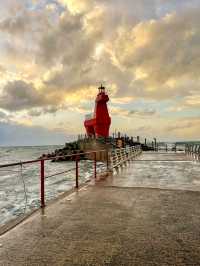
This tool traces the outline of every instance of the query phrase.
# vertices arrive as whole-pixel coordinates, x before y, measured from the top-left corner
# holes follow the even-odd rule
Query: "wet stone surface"
[[[166,189],[167,176],[163,177],[160,170],[153,174],[149,171],[150,176],[148,186],[146,179],[148,173],[144,171],[144,177],[136,167],[136,162],[132,162],[126,169],[105,181],[84,188],[80,191],[60,200],[46,208],[43,215],[39,211],[11,231],[0,237],[0,265],[84,265],[111,265],[115,266],[132,265],[199,265],[200,259],[200,192],[191,190],[182,190],[182,185],[194,181],[194,176],[190,177],[186,173],[182,182],[180,177],[176,178],[170,175],[172,181],[167,183],[174,185],[172,190]],[[140,178],[144,178],[143,185],[148,187],[137,187]],[[165,180],[162,184],[164,189],[159,189],[160,185],[158,175]],[[199,177],[197,168],[194,175],[195,179]],[[171,161],[167,172],[171,174]],[[153,168],[154,162],[148,162]],[[137,158],[142,159],[149,154]]]
[[[128,187],[137,187],[169,189],[182,190],[200,191],[200,161],[191,160],[192,158],[181,153],[166,153],[162,154],[158,153],[144,153],[144,154],[131,163],[127,163],[123,168],[119,170],[119,174],[115,170],[114,177],[107,182],[107,186]]]

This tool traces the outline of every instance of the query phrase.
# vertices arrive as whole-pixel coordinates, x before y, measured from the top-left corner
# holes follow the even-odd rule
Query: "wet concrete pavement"
[[[120,170],[120,174],[117,172],[115,172],[113,178],[108,180],[106,185],[110,186],[127,187],[134,187],[155,188],[168,189],[183,190],[200,191],[200,161],[193,160],[193,158],[182,153],[145,153],[131,163],[126,165]]]
[[[188,190],[183,190],[182,185],[188,185],[192,182],[200,177],[200,165],[193,162],[180,162],[176,164],[171,162],[160,162],[162,171],[157,168],[157,162],[135,162],[131,163],[119,173],[105,181],[85,187],[78,192],[59,200],[55,203],[48,206],[43,214],[39,211],[11,231],[0,237],[0,265],[84,265],[111,265],[115,266],[120,265],[200,265],[200,192],[192,191],[192,187]],[[192,164],[191,172],[186,170],[181,182],[181,174],[178,178],[173,171],[180,173],[180,168],[177,164],[188,164]],[[137,158],[141,160],[156,159],[155,155],[148,154]],[[168,159],[189,160],[183,156],[167,155]],[[167,184],[171,184],[173,189],[166,189]],[[140,172],[140,167],[146,167],[146,171]],[[172,171],[174,164],[178,169]],[[162,174],[164,169],[166,173],[164,178]],[[141,187],[138,187],[140,179]],[[160,157],[166,155],[156,155]]]

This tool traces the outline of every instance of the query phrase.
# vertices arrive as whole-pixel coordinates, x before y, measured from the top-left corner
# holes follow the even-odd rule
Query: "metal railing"
[[[45,158],[34,160],[24,161],[15,163],[7,164],[0,165],[0,171],[2,171],[10,167],[20,166],[21,168],[25,165],[39,164],[40,168],[40,204],[41,208],[44,208],[46,204],[45,199],[45,179],[59,175],[61,175],[75,170],[75,188],[79,189],[79,167],[80,157],[83,155],[88,156],[90,160],[93,160],[94,174],[93,174],[95,179],[97,176],[97,154],[100,153],[104,153],[106,154],[107,164],[106,162],[107,168],[107,172],[109,169],[109,154],[107,150],[99,150],[97,151],[92,151],[83,153],[60,156],[58,156],[49,158]],[[48,161],[56,160],[61,159],[66,159],[68,158],[73,159],[75,162],[75,167],[71,168],[66,171],[59,172],[49,175],[45,175],[45,162]]]
[[[56,176],[65,174],[70,172],[75,171],[74,186],[77,190],[80,186],[80,161],[82,155],[86,156],[91,162],[93,166],[93,172],[92,176],[97,179],[98,170],[97,167],[97,161],[102,157],[102,152],[105,164],[104,167],[104,172],[108,173],[113,169],[134,158],[142,152],[140,146],[136,146],[134,147],[130,147],[118,149],[114,149],[111,153],[107,150],[100,150],[92,151],[76,154],[65,155],[47,158],[43,158],[35,160],[24,161],[15,163],[7,164],[0,165],[0,171],[7,171],[11,167],[20,166],[21,172],[25,165],[39,165],[39,171],[40,173],[39,178],[40,182],[39,184],[40,192],[39,190],[40,198],[40,204],[41,208],[44,208],[46,204],[46,199],[47,195],[46,194],[47,187],[45,180],[49,179]],[[45,164],[47,161],[51,161],[53,160],[57,161],[59,159],[66,159],[71,158],[74,162],[74,168],[73,166],[65,171],[52,173],[48,174],[48,166],[46,170]],[[99,174],[103,174],[102,168]]]
[[[200,144],[186,144],[185,149],[185,153],[188,155],[192,156],[196,159],[200,160]]]
[[[172,152],[184,152],[185,150],[185,144],[173,143],[172,144],[168,143],[158,143],[157,145],[157,149],[156,149],[159,153],[159,151]]]
[[[136,146],[134,146],[125,148],[117,149],[113,150],[110,155],[111,168],[116,168],[122,165],[126,162],[131,160],[135,158],[142,153],[142,150],[140,145]]]

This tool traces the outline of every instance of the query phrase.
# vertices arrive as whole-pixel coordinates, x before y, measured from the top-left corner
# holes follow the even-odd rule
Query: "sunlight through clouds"
[[[0,4],[0,51],[0,108],[6,117],[2,114],[4,121],[10,122],[26,126],[41,126],[44,118],[43,126],[50,130],[55,128],[55,116],[59,124],[66,119],[69,123],[73,123],[73,132],[84,133],[83,122],[85,112],[92,111],[98,86],[102,83],[107,87],[110,98],[109,107],[113,115],[113,121],[112,129],[120,127],[122,131],[137,133],[141,128],[141,133],[146,135],[154,133],[153,127],[159,127],[159,138],[197,138],[196,132],[199,128],[196,124],[200,116],[199,70],[200,66],[200,3],[194,0],[188,1],[124,0],[81,0],[44,0],[30,1],[2,0]],[[170,128],[169,123],[177,124],[179,128]]]

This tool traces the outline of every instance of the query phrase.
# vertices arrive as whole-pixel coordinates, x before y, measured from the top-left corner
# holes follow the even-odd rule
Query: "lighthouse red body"
[[[105,87],[101,86],[100,88],[99,86],[99,92],[96,98],[95,104],[95,108],[94,112],[93,117],[86,117],[86,119],[84,123],[84,125],[86,129],[87,135],[91,137],[109,137],[109,130],[111,122],[111,118],[110,118],[107,106],[107,102],[109,101],[109,98],[105,91]]]

